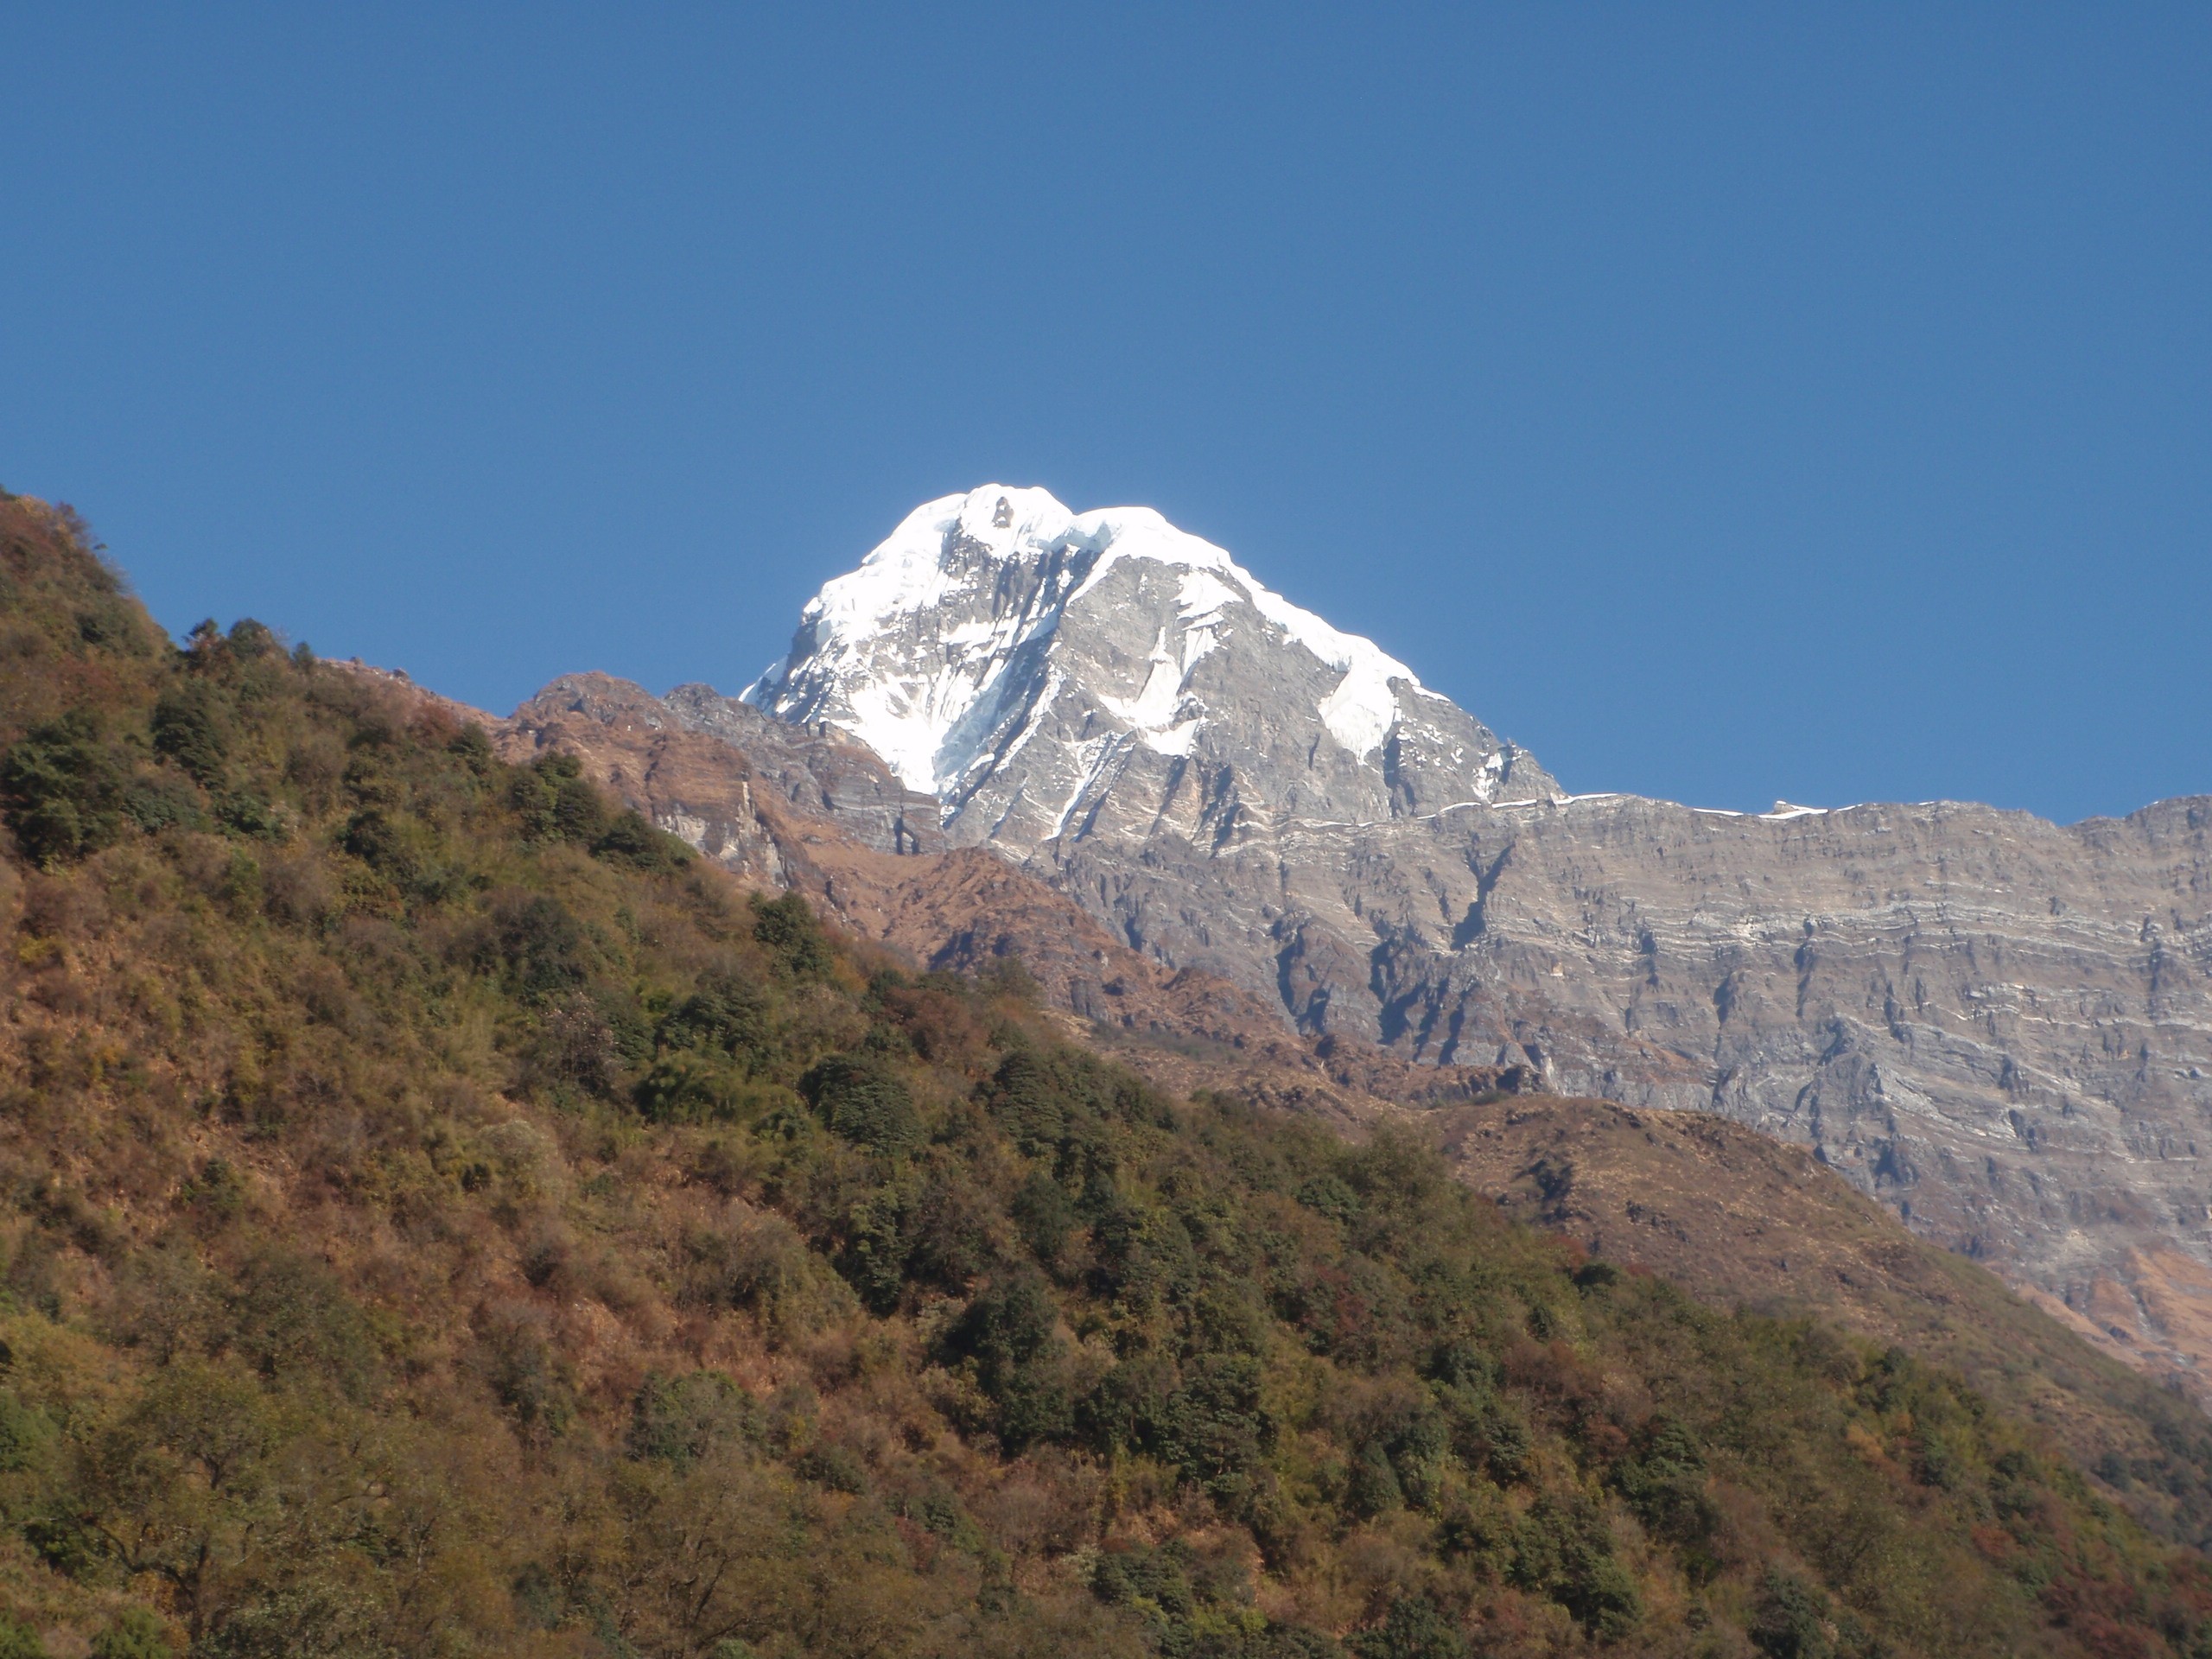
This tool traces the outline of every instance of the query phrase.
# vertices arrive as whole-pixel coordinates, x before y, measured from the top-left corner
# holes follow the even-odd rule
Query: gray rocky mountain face
[[[766,717],[753,707],[700,683],[677,687],[661,702],[682,729],[723,740],[741,747],[792,804],[832,819],[862,844],[880,851],[908,854],[940,851],[945,844],[935,798],[885,777],[878,767],[859,763],[849,747],[824,728],[799,728]]]
[[[1218,550],[1140,508],[1074,516],[1043,491],[991,487],[921,507],[856,571],[828,585],[807,609],[790,655],[744,695],[779,720],[827,723],[868,743],[911,787],[936,793],[955,843],[988,842],[1020,861],[1063,841],[1141,844],[1156,835],[1219,851],[1287,823],[1392,820],[1459,802],[1545,798],[1557,787],[1527,755],[1420,683],[1406,666],[1271,594]]]
[[[643,741],[631,746],[646,756],[641,775],[632,757],[607,758],[608,779],[626,793],[652,803],[663,827],[729,868],[752,877],[781,881],[779,854],[760,821],[757,802],[779,802],[798,818],[833,824],[839,835],[872,850],[893,854],[931,853],[944,849],[935,798],[902,785],[868,749],[828,728],[781,722],[703,685],[679,686],[664,699],[601,673],[562,676],[497,725],[519,760],[548,747],[595,753],[605,747],[599,734],[628,732]],[[733,794],[728,764],[700,765],[695,753],[667,741],[680,734],[717,740],[740,752],[738,787]]]
[[[1623,796],[1567,798],[1536,764],[1387,657],[1271,594],[1219,551],[1139,509],[1072,516],[1044,493],[991,487],[920,508],[858,571],[830,584],[807,611],[790,655],[745,695],[776,719],[826,724],[874,747],[909,787],[937,794],[950,842],[988,844],[1054,881],[1141,951],[1273,995],[1302,1029],[1357,1034],[1437,1064],[1534,1061],[1557,1090],[1721,1113],[1804,1143],[1929,1233],[2063,1300],[2114,1343],[2183,1370],[2212,1358],[2212,1191],[2202,1157],[2212,1152],[2212,798],[2164,803],[2127,818],[2062,828],[2023,814],[1949,804],[1734,816]]]

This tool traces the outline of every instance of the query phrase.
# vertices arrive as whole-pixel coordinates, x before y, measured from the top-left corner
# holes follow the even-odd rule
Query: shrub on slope
[[[2198,1558],[2154,1543],[1959,1381],[1809,1324],[1726,1315],[1511,1225],[1403,1138],[1355,1145],[1216,1096],[1178,1103],[1058,1039],[1014,983],[917,976],[826,935],[798,899],[753,899],[551,760],[518,769],[435,707],[283,650],[253,622],[168,645],[59,513],[0,500],[0,730],[10,1007],[0,1050],[0,1652],[288,1654],[1432,1656],[1596,1650],[1770,1655],[2202,1652],[2211,1602]]]

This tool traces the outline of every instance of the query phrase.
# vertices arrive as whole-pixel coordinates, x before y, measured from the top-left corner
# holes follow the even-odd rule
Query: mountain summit
[[[1075,514],[1046,491],[992,485],[921,505],[853,572],[830,582],[805,609],[789,654],[743,693],[745,701],[785,721],[827,723],[868,744],[910,787],[937,794],[954,842],[994,842],[1020,856],[1065,836],[1144,841],[1159,829],[1215,847],[1290,822],[1369,822],[1434,812],[1449,805],[1548,798],[1556,787],[1529,754],[1496,735],[1367,639],[1342,632],[1264,587],[1221,549],[1179,530],[1150,508],[1111,508]]]

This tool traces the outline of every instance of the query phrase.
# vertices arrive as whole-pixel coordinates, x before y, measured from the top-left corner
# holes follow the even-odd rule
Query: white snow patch
[[[1188,626],[1210,626],[1218,624],[1218,613],[1242,596],[1206,570],[1194,569],[1185,572],[1179,585],[1178,603],[1179,614]]]
[[[1383,742],[1396,722],[1398,710],[1387,678],[1369,663],[1354,661],[1338,686],[1318,707],[1323,721],[1337,741],[1363,763]]]
[[[1098,701],[1103,707],[1135,728],[1153,729],[1171,724],[1179,701],[1183,676],[1179,662],[1167,646],[1166,629],[1162,626],[1149,657],[1150,668],[1146,682],[1135,699],[1123,699],[1099,693]]]
[[[1163,730],[1151,730],[1141,734],[1141,741],[1146,747],[1164,756],[1185,759],[1192,753],[1198,732],[1204,723],[1203,719],[1192,718]]]

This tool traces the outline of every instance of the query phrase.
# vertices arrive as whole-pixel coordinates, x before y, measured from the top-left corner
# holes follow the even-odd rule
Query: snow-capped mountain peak
[[[1366,639],[1344,633],[1267,588],[1219,547],[1179,531],[1148,507],[1109,508],[1076,514],[1043,489],[990,485],[919,506],[852,572],[830,581],[805,608],[790,653],[742,695],[781,719],[830,723],[871,746],[910,787],[938,793],[958,838],[1038,842],[1096,828],[1099,805],[1133,770],[1156,783],[1135,791],[1166,812],[1193,765],[1236,772],[1240,798],[1255,785],[1272,813],[1394,815],[1435,792],[1413,785],[1408,757],[1457,776],[1458,799],[1493,799],[1510,774],[1533,785],[1534,767]]]

